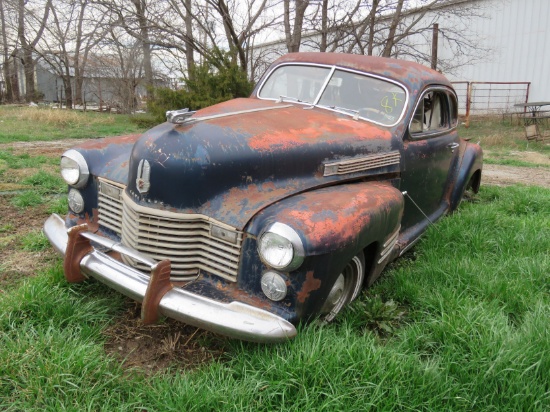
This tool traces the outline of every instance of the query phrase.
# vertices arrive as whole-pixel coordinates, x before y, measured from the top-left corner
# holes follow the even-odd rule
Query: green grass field
[[[123,298],[94,282],[69,286],[64,280],[59,262],[43,273],[0,296],[0,410],[179,410],[357,410],[548,411],[550,402],[550,190],[522,187],[501,188],[484,187],[474,203],[462,204],[458,212],[437,223],[408,257],[394,264],[374,287],[366,292],[335,324],[303,326],[294,342],[269,346],[227,341],[225,357],[191,372],[169,369],[151,376],[139,370],[124,370],[118,361],[105,355],[103,330],[121,309]],[[392,301],[398,309],[380,322],[393,323],[391,328],[375,328],[372,320],[384,314],[379,305],[368,304],[373,301]]]
[[[489,164],[495,164],[526,167],[550,167],[550,144],[548,144],[548,140],[528,143],[525,137],[524,126],[515,121],[511,123],[509,118],[503,119],[498,116],[494,117],[473,117],[468,128],[460,125],[458,130],[461,137],[471,139],[472,142],[479,142],[484,150],[484,160]],[[546,125],[541,125],[541,130],[544,135],[550,135],[550,128]]]
[[[140,132],[145,130],[134,122],[129,121],[137,117],[126,115],[118,115],[89,112],[84,113],[60,109],[31,107],[0,106],[0,143],[20,141],[53,140],[71,138],[91,138],[113,136]]]
[[[189,370],[180,361],[167,368],[148,370],[141,367],[130,367],[109,351],[107,330],[124,316],[129,306],[127,299],[95,281],[69,285],[63,277],[61,264],[39,229],[47,214],[66,210],[65,188],[58,175],[58,160],[52,155],[20,153],[0,148],[0,184],[4,187],[0,202],[0,411],[244,411],[531,411],[550,411],[550,189],[523,186],[503,187],[484,186],[472,202],[463,202],[457,212],[431,227],[414,249],[387,269],[380,280],[347,309],[337,321],[327,325],[315,323],[300,327],[297,339],[280,345],[259,345],[205,335],[200,338],[201,349],[222,354]],[[502,127],[502,142],[487,145],[495,153],[525,152],[519,129]],[[477,134],[482,141],[496,142],[495,126],[483,125],[468,133]],[[30,140],[57,139],[38,127],[29,136]],[[20,275],[17,264],[24,260],[37,265]],[[84,114],[75,129],[83,128],[97,114]],[[544,155],[549,151],[543,144],[528,148]],[[97,136],[102,126],[89,126],[90,136]],[[125,118],[119,127],[128,131],[134,126]],[[17,136],[4,132],[3,142],[18,140]],[[61,135],[74,137],[66,130]]]

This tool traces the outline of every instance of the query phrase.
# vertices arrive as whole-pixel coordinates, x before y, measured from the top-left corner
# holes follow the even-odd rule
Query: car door
[[[410,228],[423,221],[434,221],[448,209],[448,201],[446,195],[447,188],[451,183],[452,170],[458,155],[459,139],[456,129],[457,123],[457,110],[456,97],[453,91],[445,87],[440,86],[427,88],[417,101],[415,110],[404,138],[401,180],[401,190],[408,192],[405,196],[405,209],[402,224],[402,231]]]

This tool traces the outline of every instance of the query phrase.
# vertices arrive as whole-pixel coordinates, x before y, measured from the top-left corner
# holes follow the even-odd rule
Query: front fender
[[[479,172],[478,180],[475,180],[473,189],[476,194],[479,188],[483,159],[483,152],[481,147],[477,144],[466,142],[466,144],[457,173],[455,181],[449,199],[451,211],[456,209],[460,203],[465,190],[472,177],[477,172]]]
[[[278,202],[265,209],[253,218],[246,232],[258,238],[268,226],[276,222],[283,223],[293,228],[301,238],[305,252],[305,260],[301,267],[292,272],[285,274],[289,279],[290,291],[289,301],[295,309],[298,318],[306,318],[313,314],[318,313],[337,277],[351,258],[367,247],[374,256],[366,256],[367,260],[373,263],[368,269],[367,279],[372,271],[379,271],[387,262],[378,263],[383,245],[399,227],[403,211],[404,201],[402,193],[389,182],[360,182],[323,188],[291,197]]]
[[[402,193],[388,182],[361,182],[328,187],[297,195],[278,202],[260,212],[252,221],[246,232],[258,237],[266,227],[275,222],[287,224],[298,232],[304,244],[306,256],[326,254],[349,247],[357,251],[374,241],[382,241],[387,234],[393,232],[400,222],[404,203]]]

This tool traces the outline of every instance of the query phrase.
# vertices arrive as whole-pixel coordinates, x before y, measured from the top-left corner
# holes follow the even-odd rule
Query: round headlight
[[[266,230],[261,236],[258,242],[258,251],[261,258],[266,264],[276,269],[291,271],[297,268],[302,264],[304,257],[304,250],[302,242],[298,234],[293,229],[286,225],[281,223],[275,223]]]
[[[270,300],[275,301],[279,301],[285,298],[287,294],[287,288],[286,283],[282,276],[275,272],[269,271],[264,273],[261,279],[261,288],[263,292]]]
[[[76,213],[81,213],[84,209],[84,200],[81,194],[78,190],[74,189],[70,189],[70,190],[68,194],[68,203],[71,210]]]
[[[86,161],[81,153],[72,149],[65,152],[62,156],[60,165],[61,167],[61,174],[64,180],[70,185],[74,187],[80,188],[86,185],[89,175],[89,170]]]

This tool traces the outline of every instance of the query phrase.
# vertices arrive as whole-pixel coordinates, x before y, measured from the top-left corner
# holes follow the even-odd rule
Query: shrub
[[[148,111],[160,121],[164,120],[166,111],[185,108],[196,110],[234,98],[249,96],[254,86],[252,82],[248,80],[247,75],[237,64],[233,62],[229,54],[219,50],[214,50],[212,54],[216,57],[210,59],[203,64],[197,66],[189,73],[189,77],[185,81],[185,87],[180,90],[174,90],[167,88],[159,88],[153,89],[148,102]]]

